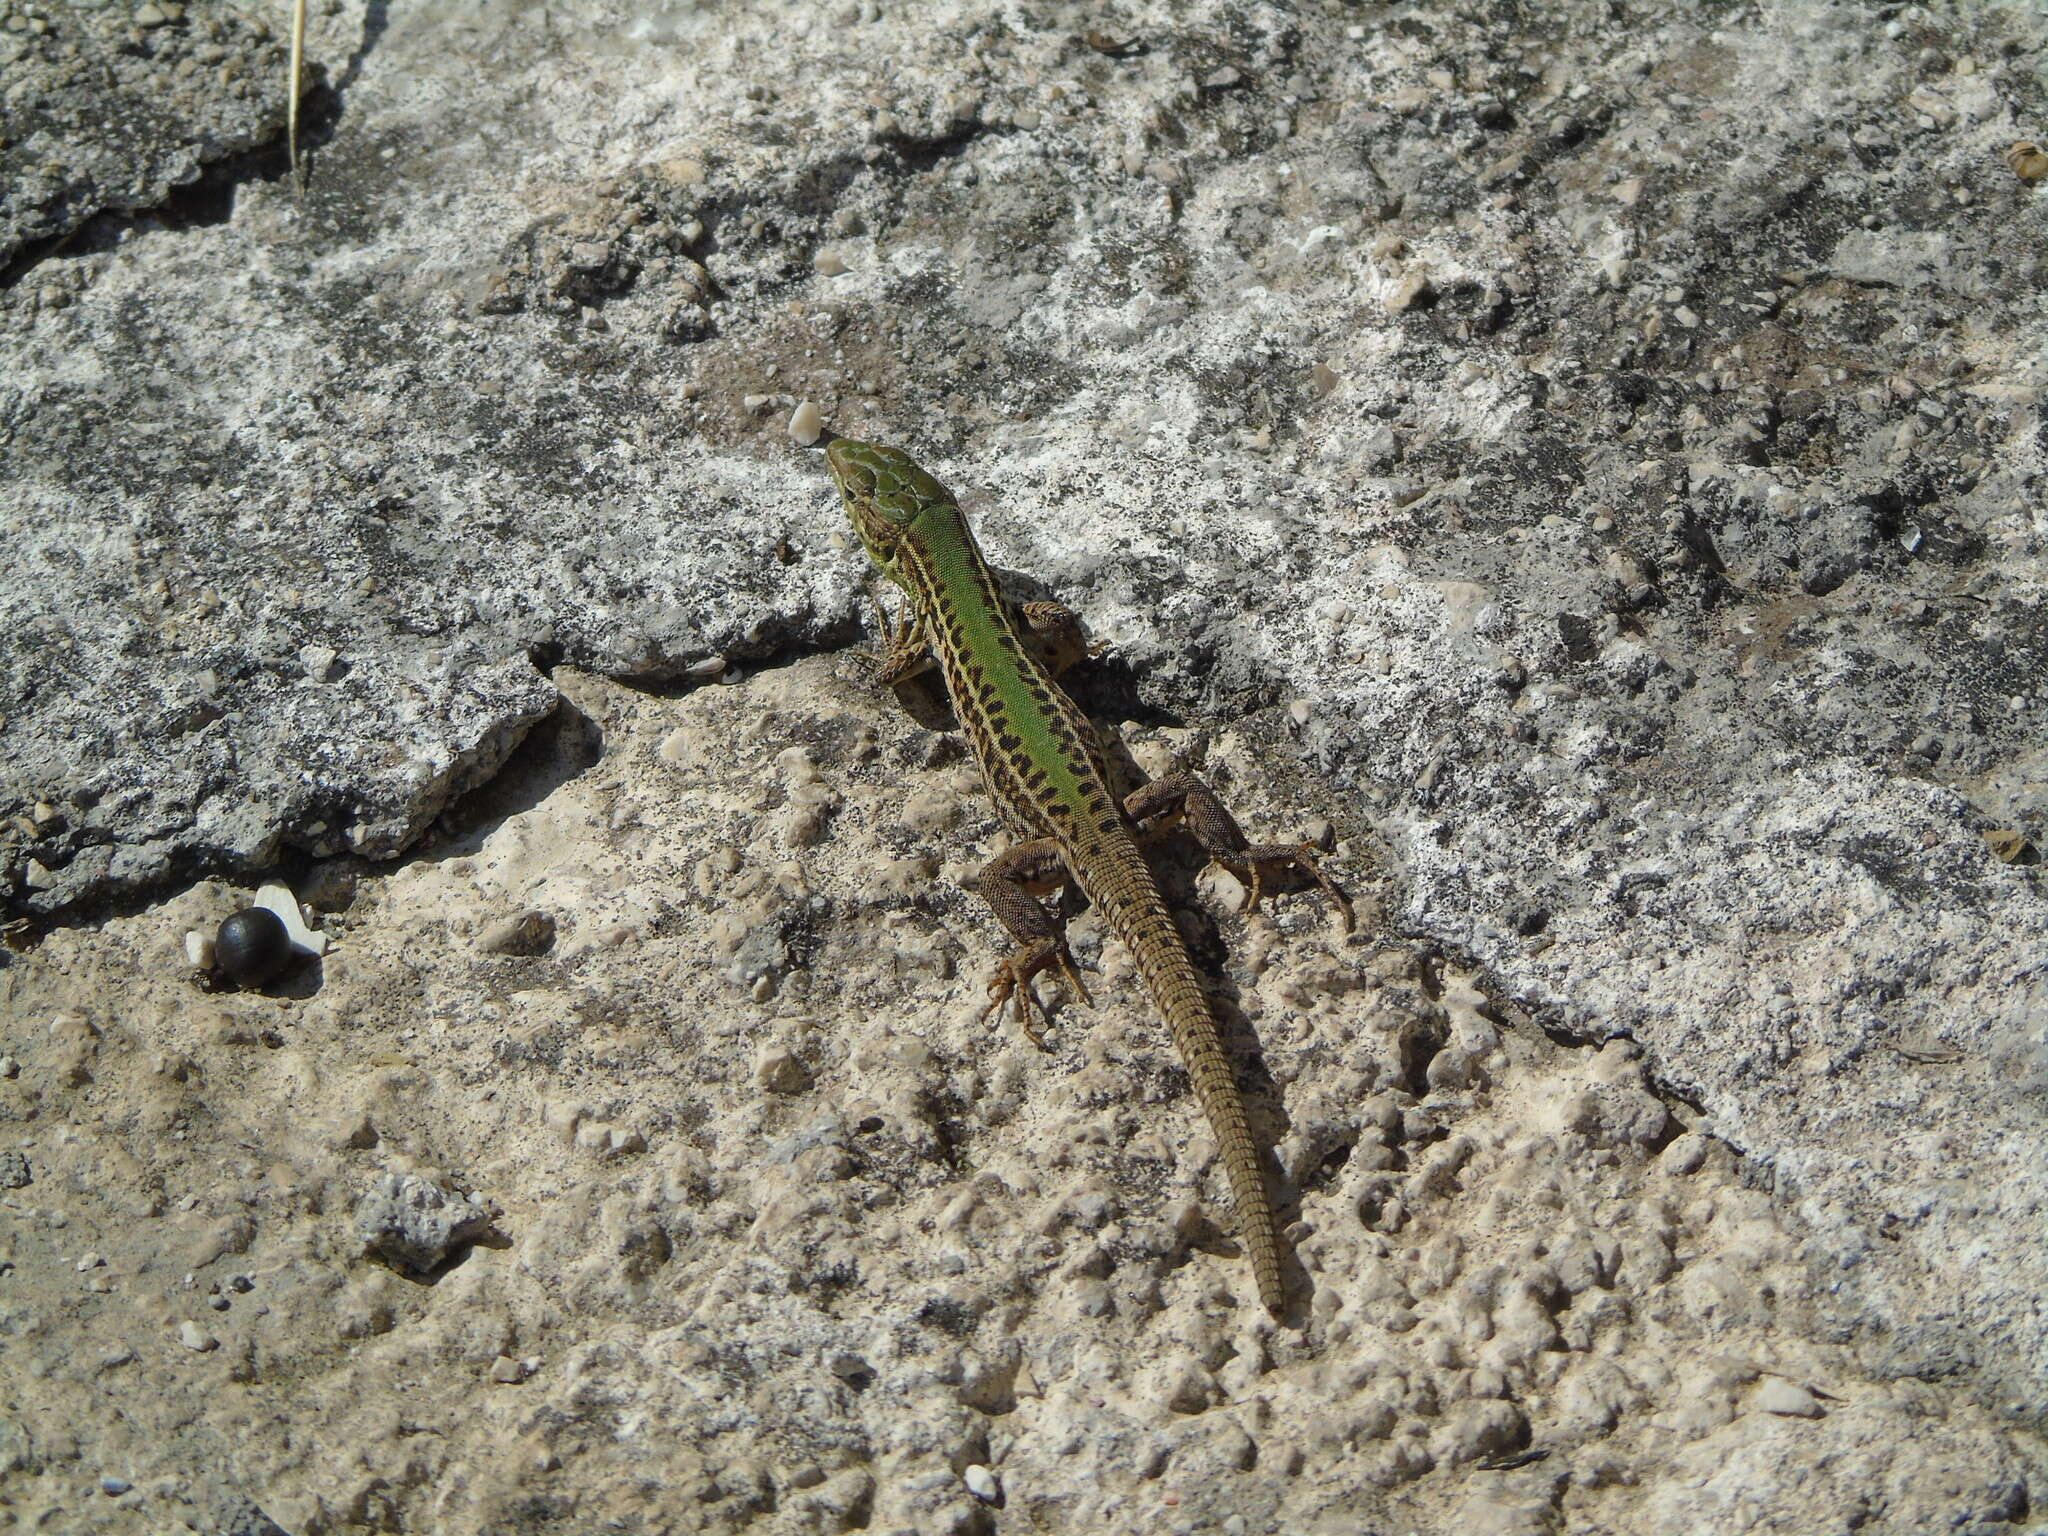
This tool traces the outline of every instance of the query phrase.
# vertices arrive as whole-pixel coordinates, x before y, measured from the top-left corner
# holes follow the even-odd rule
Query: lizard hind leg
[[[1041,1049],[1047,1049],[1043,1034],[1050,1021],[1032,986],[1033,978],[1047,969],[1059,969],[1083,1004],[1093,1006],[1091,997],[1076,968],[1066,942],[1063,923],[1047,910],[1039,895],[1065,884],[1071,878],[1057,843],[1048,837],[1017,844],[994,857],[971,882],[1018,947],[1001,962],[989,988],[990,1003],[982,1015],[985,1020],[1009,1002],[1028,1038]]]
[[[1185,825],[1209,857],[1235,873],[1242,872],[1250,891],[1245,911],[1255,910],[1264,892],[1264,879],[1269,873],[1296,872],[1315,882],[1336,909],[1345,932],[1354,928],[1354,916],[1347,896],[1321,869],[1312,844],[1252,844],[1212,790],[1196,775],[1180,770],[1149,783],[1126,798],[1125,811],[1132,821],[1142,825],[1178,811]]]

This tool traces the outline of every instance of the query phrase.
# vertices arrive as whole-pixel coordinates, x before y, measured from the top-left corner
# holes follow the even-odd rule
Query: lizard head
[[[915,522],[930,510],[954,507],[953,499],[944,487],[899,449],[840,437],[826,451],[827,466],[839,490],[847,512],[876,566],[893,577],[896,551]]]

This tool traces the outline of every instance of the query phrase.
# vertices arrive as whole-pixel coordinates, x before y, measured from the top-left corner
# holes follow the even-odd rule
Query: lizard
[[[1263,875],[1290,868],[1315,880],[1351,927],[1350,903],[1318,867],[1310,845],[1252,844],[1209,787],[1189,771],[1173,771],[1119,800],[1110,789],[1106,753],[1091,721],[1054,681],[1053,670],[1087,649],[1074,643],[1078,622],[1059,604],[1013,605],[1004,597],[954,496],[900,449],[839,437],[825,450],[829,474],[876,571],[902,591],[905,607],[896,619],[874,598],[883,630],[879,678],[890,685],[937,666],[1000,819],[1015,841],[969,881],[1016,944],[990,981],[984,1021],[1009,1003],[1026,1034],[1042,1050],[1048,1017],[1031,984],[1039,973],[1057,968],[1084,1004],[1092,1002],[1069,953],[1063,924],[1039,899],[1069,884],[1077,886],[1128,950],[1168,1026],[1219,1147],[1259,1299],[1276,1319],[1284,1309],[1279,1241],[1257,1149],[1214,1011],[1142,850],[1139,838],[1179,821],[1208,854],[1247,882],[1249,911],[1260,899]]]

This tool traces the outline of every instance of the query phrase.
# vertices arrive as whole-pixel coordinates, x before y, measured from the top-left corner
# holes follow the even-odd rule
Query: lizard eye
[[[829,446],[826,453],[827,466],[832,478],[843,493],[861,496],[873,495],[875,475],[870,459],[871,452],[866,445],[847,439],[838,439]]]

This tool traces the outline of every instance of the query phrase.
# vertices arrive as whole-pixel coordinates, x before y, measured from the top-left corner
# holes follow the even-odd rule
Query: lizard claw
[[[1084,1005],[1093,1007],[1093,999],[1079,974],[1065,942],[1049,938],[1014,952],[1001,963],[988,988],[989,1003],[980,1016],[984,1023],[1007,1003],[1013,1005],[1017,1022],[1035,1046],[1049,1051],[1044,1032],[1052,1025],[1050,1017],[1032,985],[1032,979],[1043,970],[1056,967]]]
[[[912,618],[895,619],[890,615],[879,590],[871,587],[869,593],[878,629],[879,649],[863,654],[868,663],[875,668],[878,681],[887,686],[893,686],[929,668],[932,664],[916,621]]]
[[[1315,856],[1317,851],[1313,843],[1303,842],[1293,847],[1267,846],[1249,850],[1243,858],[1249,891],[1244,911],[1249,913],[1257,908],[1264,894],[1263,873],[1267,865],[1285,865],[1300,871],[1314,881],[1336,909],[1343,929],[1346,933],[1353,931],[1355,920],[1351,904],[1341,889],[1323,873]]]
[[[1020,977],[1015,959],[1005,961],[988,987],[989,1003],[980,1016],[980,1022],[985,1023],[1007,1004],[1013,1004],[1017,1022],[1034,1046],[1043,1051],[1051,1050],[1045,1039],[1045,1030],[1049,1023],[1042,1004],[1031,987],[1028,975]]]
[[[1093,1000],[1074,963],[1072,956],[1065,944],[1061,942],[1058,952],[1058,961],[1064,977],[1076,994],[1083,1005],[1092,1008]]]
[[[1355,925],[1354,911],[1349,900],[1342,890],[1324,874],[1314,856],[1315,846],[1306,841],[1301,844],[1296,857],[1297,866],[1306,871],[1338,911],[1343,931],[1350,934]]]

